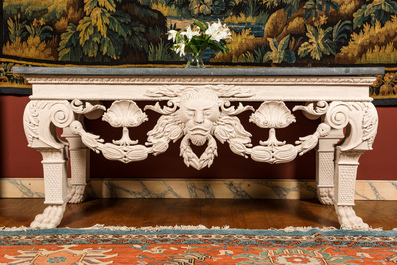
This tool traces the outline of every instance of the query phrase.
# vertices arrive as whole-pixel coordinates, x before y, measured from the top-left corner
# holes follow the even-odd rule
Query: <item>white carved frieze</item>
[[[129,127],[135,127],[140,125],[148,119],[147,115],[131,100],[117,100],[104,113],[102,119],[114,127],[122,127],[122,138],[111,143],[104,143],[100,136],[86,132],[79,121],[74,121],[71,126],[72,132],[81,136],[84,144],[96,152],[101,153],[108,159],[121,161],[127,163],[146,159],[149,154],[158,155],[163,153],[168,149],[170,141],[175,142],[180,141],[180,153],[186,165],[198,170],[211,166],[217,154],[217,140],[223,143],[227,142],[231,150],[235,153],[246,158],[251,157],[254,161],[270,163],[285,163],[294,160],[298,154],[302,155],[316,147],[320,138],[325,137],[330,133],[331,129],[339,129],[350,125],[353,129],[350,145],[357,145],[365,140],[370,147],[376,134],[377,116],[370,103],[348,102],[335,102],[329,103],[325,101],[309,102],[304,106],[294,106],[293,111],[302,110],[307,117],[313,119],[323,116],[325,121],[321,123],[313,134],[299,138],[294,145],[278,140],[276,134],[276,129],[288,127],[291,123],[296,122],[296,118],[282,101],[264,101],[256,111],[252,106],[244,106],[241,102],[236,106],[231,106],[230,102],[221,98],[234,96],[238,97],[247,95],[248,91],[241,92],[237,86],[193,86],[185,88],[177,86],[172,91],[171,86],[154,88],[146,92],[154,98],[170,97],[166,105],[162,105],[158,102],[154,105],[146,105],[144,110],[152,110],[162,115],[158,120],[154,128],[147,133],[148,137],[145,145],[139,145],[137,140],[131,140],[129,134]],[[249,120],[260,127],[269,129],[269,138],[255,146],[251,143],[251,133],[245,130],[237,116],[247,110],[254,111]],[[92,112],[105,110],[104,105],[74,100],[71,104],[71,108],[75,113],[87,115]],[[206,146],[205,150],[201,156],[197,156],[191,146]],[[54,111],[53,116],[59,115]]]

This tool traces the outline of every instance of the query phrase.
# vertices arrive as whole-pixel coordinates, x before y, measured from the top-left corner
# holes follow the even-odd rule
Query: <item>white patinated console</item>
[[[61,221],[67,203],[78,203],[84,201],[88,172],[89,152],[88,148],[110,160],[116,160],[126,163],[143,160],[150,155],[159,155],[166,152],[170,144],[179,141],[181,155],[186,165],[198,170],[212,165],[217,155],[217,143],[227,143],[235,154],[258,162],[277,163],[287,163],[315,148],[317,153],[317,183],[319,200],[324,204],[334,204],[342,229],[365,229],[369,226],[353,211],[356,176],[359,158],[367,150],[371,150],[377,131],[378,119],[377,112],[369,96],[369,87],[375,80],[375,75],[384,73],[384,68],[217,68],[195,69],[171,68],[92,68],[14,67],[14,73],[24,74],[33,88],[31,100],[26,107],[23,119],[26,136],[30,147],[37,149],[42,154],[45,188],[45,203],[50,205],[32,221],[31,227],[57,227]],[[277,139],[276,130],[288,126],[297,120],[284,102],[292,102],[296,105],[291,111],[302,111],[308,119],[322,119],[317,128],[311,135],[301,137],[293,144]],[[83,117],[94,119],[101,118],[112,126],[123,130],[121,139],[105,143],[100,135],[91,134],[84,129]],[[269,138],[257,143],[251,142],[251,134],[242,125],[237,115],[245,111],[252,112],[249,121],[260,127],[269,129]],[[145,144],[130,139],[129,128],[138,126],[150,118],[151,111],[161,115],[153,129],[148,132]],[[72,191],[67,192],[67,166],[70,154]],[[63,135],[69,143],[59,141],[54,127],[63,128]],[[202,155],[198,158],[191,145],[206,147]],[[157,102],[141,109],[135,101]],[[254,109],[248,102],[261,102],[260,108]],[[112,101],[111,107],[105,107],[102,101]]]

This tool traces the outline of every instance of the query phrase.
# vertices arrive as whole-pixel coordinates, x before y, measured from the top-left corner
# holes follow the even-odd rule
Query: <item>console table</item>
[[[259,162],[274,163],[287,163],[311,150],[316,148],[317,168],[316,180],[319,199],[321,203],[335,206],[341,228],[348,229],[367,229],[368,225],[353,211],[356,176],[359,158],[367,150],[371,150],[377,131],[378,119],[377,112],[369,96],[369,86],[376,80],[375,75],[385,73],[383,68],[208,68],[202,69],[167,68],[13,67],[14,73],[24,74],[32,86],[33,92],[24,113],[23,122],[29,147],[37,149],[42,155],[45,189],[45,204],[50,205],[32,221],[31,227],[50,228],[59,226],[67,203],[79,203],[84,200],[89,168],[89,149],[109,159],[127,163],[144,160],[150,155],[165,154],[170,144],[179,144],[181,156],[185,164],[199,170],[216,163],[218,143],[227,143],[234,154]],[[300,137],[294,144],[277,138],[277,130],[296,122],[295,111],[302,111],[308,119],[322,119],[317,129],[310,135]],[[84,117],[91,119],[101,118],[112,126],[122,131],[122,138],[105,143],[101,136],[86,132],[84,125]],[[154,111],[161,115],[156,124],[147,134],[147,139],[144,144],[130,139],[129,128],[138,126],[149,119]],[[241,123],[238,115],[243,112],[252,112],[249,120],[258,126],[269,130],[269,137],[257,143],[251,141],[251,135]],[[67,165],[70,156],[72,190],[67,191]],[[59,140],[54,127],[63,128],[63,135],[69,143]],[[192,149],[192,145],[205,147],[205,151],[199,157]],[[141,109],[135,101],[156,102]],[[260,106],[255,110],[249,102],[261,102]],[[284,102],[293,102],[295,106],[290,110]],[[103,101],[111,101],[110,107],[104,106]]]

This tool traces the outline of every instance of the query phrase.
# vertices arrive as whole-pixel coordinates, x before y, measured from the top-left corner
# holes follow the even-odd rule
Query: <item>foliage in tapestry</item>
[[[37,0],[3,0],[3,24],[5,29],[2,54],[11,58],[24,58],[47,62],[54,62],[80,64],[164,64],[184,64],[184,59],[173,54],[170,48],[174,45],[167,37],[167,31],[171,29],[180,30],[193,23],[194,19],[198,19],[213,22],[219,19],[231,29],[233,38],[229,43],[230,54],[207,52],[205,60],[209,64],[280,66],[309,66],[369,64],[397,64],[397,2],[393,0],[198,0],[67,0],[60,1],[52,0],[45,1]],[[389,90],[392,95],[397,93],[393,90]]]

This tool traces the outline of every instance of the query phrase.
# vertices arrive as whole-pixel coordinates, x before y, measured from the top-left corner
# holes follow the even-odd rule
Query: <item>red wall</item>
[[[218,156],[211,167],[198,171],[192,168],[188,168],[184,165],[183,160],[179,155],[179,142],[170,144],[170,148],[166,153],[156,157],[151,156],[144,161],[128,164],[106,160],[101,156],[91,152],[91,177],[137,177],[144,178],[148,177],[167,178],[281,178],[311,179],[315,178],[314,161],[314,150],[288,164],[274,165],[254,162],[250,159],[245,159],[232,153],[226,145],[219,144]],[[23,131],[22,118],[24,107],[30,99],[25,96],[0,95],[0,178],[32,178],[42,177],[41,156],[39,152],[27,147],[27,142]],[[397,125],[396,121],[397,113],[397,107],[378,107],[379,121],[378,133],[374,146],[374,150],[367,152],[361,157],[358,178],[364,180],[397,180]],[[277,130],[277,136],[279,140],[285,140],[289,143],[293,143],[299,136],[303,136],[313,133],[318,123],[309,121],[298,112],[293,114],[297,117],[297,122],[286,129]],[[120,138],[122,129],[113,129],[108,124],[97,121],[87,121],[87,130],[103,136],[106,141]],[[137,128],[131,129],[131,139],[139,139],[140,143],[144,143],[145,135],[147,131],[153,128],[156,118],[153,113],[148,113],[149,121]],[[245,128],[254,134],[252,143],[256,144],[260,140],[266,140],[268,136],[267,130],[257,128],[253,123],[244,123]],[[248,120],[249,113],[240,116],[241,120]],[[105,131],[104,135],[98,130]],[[203,150],[197,150],[198,154]]]

